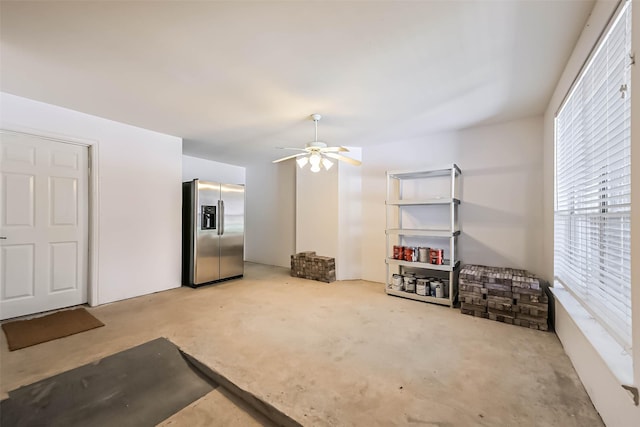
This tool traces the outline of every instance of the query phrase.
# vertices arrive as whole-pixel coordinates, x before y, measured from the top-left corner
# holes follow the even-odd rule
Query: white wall
[[[296,179],[295,170],[296,162],[285,162],[276,164],[263,162],[247,165],[246,173],[245,260],[265,264],[286,267],[290,267],[290,257],[295,251],[295,185]]]
[[[244,167],[237,166],[210,160],[183,155],[182,158],[182,181],[190,181],[194,179],[199,179],[205,181],[210,181],[231,184],[245,184],[245,175],[246,171]]]
[[[99,191],[98,210],[98,291],[97,302],[101,304],[173,288],[180,286],[181,251],[181,179],[182,143],[181,139],[59,107],[1,93],[0,98],[1,111],[0,126],[7,129],[22,130],[28,129],[34,133],[97,141],[99,161],[97,166]],[[150,216],[150,206],[154,212]]]
[[[380,282],[385,280],[385,170],[422,169],[454,163],[462,169],[460,217],[462,233],[458,240],[461,262],[523,268],[539,274],[542,269],[542,238],[540,231],[542,224],[542,116],[446,133],[425,136],[419,140],[393,142],[365,149],[363,153],[363,227],[362,274],[364,279]]]
[[[336,275],[339,280],[349,280],[362,278],[362,193],[362,167],[342,162],[338,166],[339,193],[338,198],[339,209],[338,226],[338,262]],[[362,160],[362,149],[358,147],[348,147],[350,151],[346,156],[358,160]]]
[[[630,395],[622,390],[620,381],[614,374],[599,352],[594,348],[581,328],[582,322],[576,322],[571,304],[564,305],[556,299],[555,310],[556,332],[572,362],[594,405],[608,426],[640,426],[640,407],[634,405]],[[554,146],[554,116],[579,71],[615,9],[617,1],[598,1],[595,6],[556,87],[544,116],[544,244],[544,275],[549,279],[553,277]],[[636,64],[632,69],[632,181],[632,252],[635,258],[640,251],[640,209],[636,209],[638,199],[640,195],[640,156],[637,149],[640,144],[640,70],[636,58]],[[633,362],[635,375],[634,386],[640,385],[640,353],[638,349],[640,342],[640,263],[634,261],[632,265],[633,331]],[[640,3],[634,1],[633,20],[633,44],[637,59],[640,52]]]
[[[333,257],[336,262],[336,280],[349,280],[361,278],[362,211],[361,206],[361,167],[336,161],[331,169],[327,171],[323,169],[317,173],[311,172],[308,166],[303,169],[296,168],[296,241],[295,252],[314,251],[319,255]],[[357,160],[361,160],[361,149],[357,147],[349,147],[350,152],[346,156]],[[288,161],[295,164],[293,160]]]
[[[317,173],[311,172],[309,165],[303,169],[296,168],[296,214],[295,253],[306,251],[314,251],[319,255],[338,258],[338,222],[339,214],[338,191],[339,184],[338,175],[338,167],[334,166],[328,171],[322,170]],[[295,161],[286,161],[295,165]],[[336,258],[337,267],[340,262]]]

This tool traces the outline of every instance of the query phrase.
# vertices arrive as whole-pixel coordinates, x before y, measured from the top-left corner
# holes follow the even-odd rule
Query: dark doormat
[[[93,316],[84,308],[61,311],[44,316],[30,319],[9,322],[2,324],[2,328],[7,338],[9,350],[12,351],[75,334],[99,327],[104,326],[104,324]]]
[[[100,360],[9,392],[9,398],[0,402],[0,426],[119,426],[154,426],[219,386],[191,367],[174,344],[162,337]]]

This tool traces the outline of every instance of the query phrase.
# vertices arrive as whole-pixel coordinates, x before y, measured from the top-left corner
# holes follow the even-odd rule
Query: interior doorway
[[[2,202],[0,217],[0,261],[1,265],[0,284],[0,318],[4,319],[52,310],[89,302],[90,206],[90,144],[18,132],[2,130],[0,134],[0,195]]]

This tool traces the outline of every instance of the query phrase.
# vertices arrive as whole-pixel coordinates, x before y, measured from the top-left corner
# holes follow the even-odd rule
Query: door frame
[[[35,137],[56,142],[69,144],[83,146],[88,148],[88,220],[87,229],[88,233],[87,276],[87,301],[90,306],[95,306],[99,304],[99,277],[98,273],[99,261],[99,171],[99,141],[86,138],[80,138],[51,132],[11,125],[3,125],[0,129],[0,133],[5,133]]]

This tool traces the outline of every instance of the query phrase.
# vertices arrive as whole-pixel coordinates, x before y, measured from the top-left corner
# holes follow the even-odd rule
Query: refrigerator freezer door
[[[220,251],[220,246],[217,225],[220,212],[217,212],[218,202],[220,198],[220,184],[217,183],[195,180],[196,185],[195,210],[196,223],[195,230],[194,267],[194,278],[193,283],[197,285],[221,279],[218,259]]]
[[[219,214],[222,219],[220,234],[220,278],[223,279],[243,275],[244,261],[244,208],[245,204],[244,189],[243,185],[221,184],[221,202],[220,207],[221,211]]]

